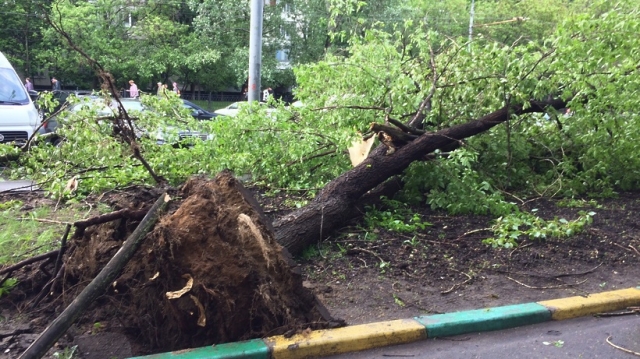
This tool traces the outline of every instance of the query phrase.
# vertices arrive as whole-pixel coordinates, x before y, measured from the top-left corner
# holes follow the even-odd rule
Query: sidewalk
[[[619,310],[634,306],[640,306],[640,287],[574,297],[467,311],[433,315],[344,327],[335,329],[311,331],[295,335],[289,338],[277,336],[247,341],[145,356],[136,359],[197,359],[202,358],[221,359],[226,358],[269,359],[290,359],[319,357],[365,350],[399,344],[409,343],[430,338],[437,338],[511,328],[551,321],[564,320]]]

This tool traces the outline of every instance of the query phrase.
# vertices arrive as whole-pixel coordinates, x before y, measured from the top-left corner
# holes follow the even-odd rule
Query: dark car
[[[199,120],[210,120],[218,116],[218,114],[212,113],[189,101],[183,99],[183,107],[188,109],[190,110],[193,117]]]
[[[57,111],[67,102],[67,98],[71,95],[80,96],[87,96],[92,95],[93,91],[89,90],[52,90],[53,95],[53,99],[57,100],[58,104],[54,109],[53,113]]]

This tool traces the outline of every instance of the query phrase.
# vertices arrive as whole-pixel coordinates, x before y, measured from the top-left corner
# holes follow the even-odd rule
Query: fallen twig
[[[565,273],[553,276],[554,278],[558,278],[568,276],[574,276],[587,274],[591,273],[600,267],[605,262],[601,262],[600,264],[589,270],[583,272],[575,273]]]
[[[635,247],[630,244],[627,245],[639,256],[640,256],[640,251],[638,251]]]
[[[625,352],[636,356],[640,356],[640,353],[622,347],[614,344],[609,340],[613,337],[612,336],[608,336],[606,340],[607,343],[615,348]]]
[[[597,313],[593,316],[600,317],[608,317],[619,316],[636,314],[640,314],[640,307],[628,307],[626,311],[618,312]]]
[[[369,254],[375,257],[382,263],[386,263],[388,261],[386,261],[379,256],[379,255],[372,251],[358,247],[354,248],[352,248],[347,251],[347,253],[352,252],[360,252]]]
[[[613,242],[610,243],[620,248],[630,252],[633,252],[633,250],[629,248],[623,246],[617,243]]]
[[[553,286],[546,286],[542,287],[532,286],[528,285],[517,280],[507,276],[506,278],[515,282],[525,287],[532,289],[555,289],[559,288],[570,287],[578,285],[585,283],[588,280],[586,279],[583,281],[573,284],[564,284]]]
[[[515,275],[528,276],[543,278],[557,278],[571,276],[578,276],[587,274],[591,273],[601,266],[602,266],[603,262],[595,267],[586,271],[582,272],[574,273],[563,273],[555,275],[550,275],[552,276],[541,274],[535,273],[515,272],[503,271],[494,269],[495,272],[499,273]]]
[[[442,295],[447,294],[455,290],[456,288],[461,286],[467,283],[473,279],[473,277],[472,277],[466,273],[460,271],[454,270],[465,275],[468,279],[461,283],[454,284],[450,289],[445,291],[441,292]]]
[[[485,231],[491,231],[491,228],[480,228],[482,229],[477,229],[466,232],[460,235],[459,237],[455,239],[456,241],[461,239],[462,237],[475,233]]]
[[[15,329],[14,331],[7,333],[0,333],[0,340],[9,337],[11,337],[23,334],[32,333],[32,330],[29,328],[25,328],[21,329]]]
[[[20,218],[23,220],[28,220],[30,219],[37,222],[47,223],[54,224],[67,225],[72,224],[72,222],[60,221],[46,219],[32,218]]]

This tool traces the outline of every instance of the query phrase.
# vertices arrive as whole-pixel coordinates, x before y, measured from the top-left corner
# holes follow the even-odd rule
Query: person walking
[[[56,90],[61,90],[61,84],[59,80],[58,80],[54,77],[52,77],[51,80],[52,85],[52,89],[55,91]]]
[[[272,93],[272,89],[270,87],[264,90],[263,91],[263,99],[262,97],[263,102],[267,102]]]
[[[131,98],[137,98],[139,95],[139,91],[137,86],[133,80],[129,80],[130,87],[129,90],[129,94]]]
[[[173,82],[172,85],[173,86],[172,91],[178,95],[179,96],[181,95],[180,91],[176,82]]]
[[[158,82],[157,85],[157,96],[162,96],[164,87],[165,86],[161,83],[163,82]]]
[[[34,88],[33,83],[32,83],[30,78],[28,77],[26,77],[25,82],[25,87],[27,91],[34,91]]]

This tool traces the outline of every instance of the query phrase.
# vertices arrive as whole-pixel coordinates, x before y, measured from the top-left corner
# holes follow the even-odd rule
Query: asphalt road
[[[394,358],[463,359],[525,359],[604,358],[608,359],[621,358],[638,358],[638,356],[615,348],[605,341],[611,335],[611,343],[640,354],[640,315],[627,315],[623,316],[599,318],[585,317],[569,320],[548,322],[506,330],[464,335],[439,339],[431,339],[407,344],[327,357],[337,359],[371,359],[375,358],[388,359]]]
[[[20,180],[14,181],[4,180],[0,178],[0,192],[11,191],[18,191],[25,192],[34,191],[38,189],[32,181],[24,180]]]

